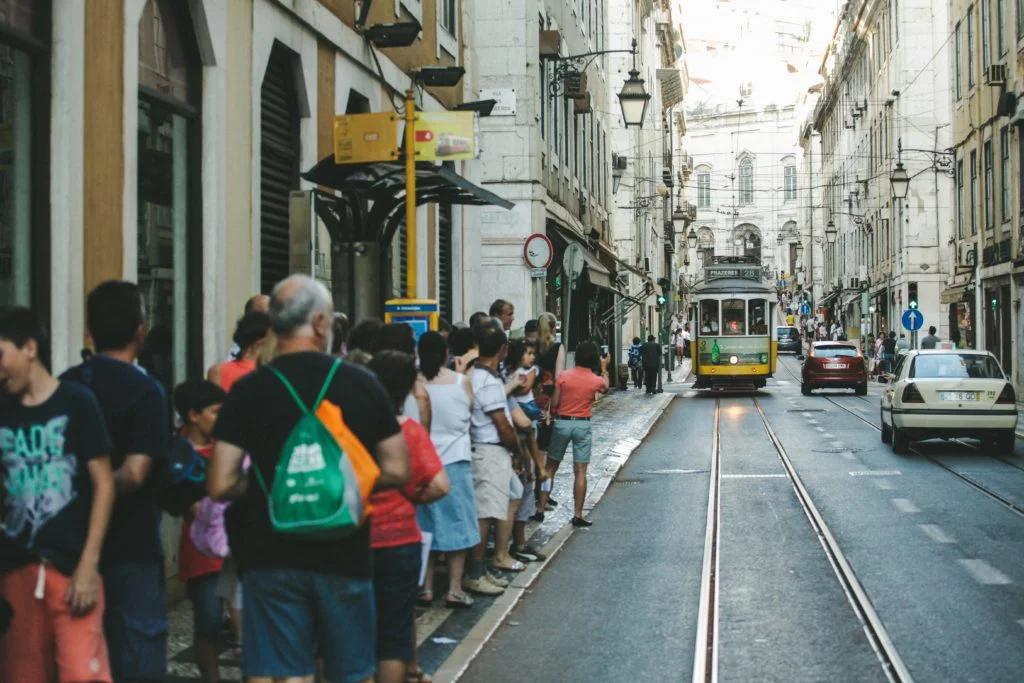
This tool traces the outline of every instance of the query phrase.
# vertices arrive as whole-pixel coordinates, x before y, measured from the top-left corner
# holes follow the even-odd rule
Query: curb
[[[499,596],[479,621],[432,676],[436,683],[454,683],[459,680],[490,639],[547,566],[551,563],[573,534],[574,528],[567,521],[541,549],[547,558],[544,562],[531,565],[513,581],[505,593]],[[636,436],[618,442],[611,450],[604,472],[588,495],[583,509],[591,511],[604,495],[614,479],[670,405],[676,395],[669,393],[659,394],[661,404],[637,432]]]

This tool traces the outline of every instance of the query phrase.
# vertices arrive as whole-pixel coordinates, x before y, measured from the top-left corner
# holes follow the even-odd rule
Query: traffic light
[[[992,298],[990,303],[993,310],[994,311],[998,309],[999,305],[998,299],[996,298]]]
[[[912,282],[908,284],[908,307],[912,310],[916,310],[919,308],[918,293],[918,286],[916,282]]]
[[[656,302],[658,308],[662,308],[666,305],[668,300],[667,296],[671,287],[671,283],[668,278],[658,278],[658,285],[661,290],[661,292],[657,295]]]
[[[667,297],[663,294],[659,294],[656,299],[657,307],[661,308],[665,306],[667,302]]]

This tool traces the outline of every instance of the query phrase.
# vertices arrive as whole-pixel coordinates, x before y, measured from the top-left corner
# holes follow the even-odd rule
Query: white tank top
[[[472,455],[470,433],[471,408],[470,401],[463,384],[466,380],[466,376],[459,374],[454,384],[427,384],[426,388],[430,397],[431,407],[431,439],[444,465],[471,460]]]

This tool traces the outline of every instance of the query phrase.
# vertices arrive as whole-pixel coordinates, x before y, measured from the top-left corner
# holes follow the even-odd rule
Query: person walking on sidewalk
[[[560,375],[551,405],[554,416],[554,427],[548,452],[546,465],[549,477],[553,479],[570,443],[573,448],[574,478],[574,516],[571,523],[576,528],[590,527],[593,523],[583,518],[583,509],[587,491],[587,472],[592,450],[592,410],[598,393],[606,393],[609,388],[608,366],[611,356],[600,357],[597,346],[592,342],[582,342],[576,349],[576,367]]]
[[[641,355],[643,345],[640,337],[634,337],[632,345],[628,352],[628,363],[634,384],[634,388],[638,390],[643,386],[644,375],[642,366]]]
[[[657,389],[657,379],[661,370],[662,354],[662,350],[654,335],[648,335],[648,341],[641,347],[641,359],[644,375],[644,382],[646,389],[646,394],[651,395],[655,394]]]
[[[936,334],[937,330],[935,326],[930,326],[928,330],[928,335],[922,338],[920,345],[921,350],[936,349],[941,339]]]

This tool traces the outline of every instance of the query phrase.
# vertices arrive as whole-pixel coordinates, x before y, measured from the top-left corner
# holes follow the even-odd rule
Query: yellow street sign
[[[335,163],[340,164],[371,163],[397,160],[399,152],[397,117],[390,113],[367,113],[365,114],[339,115],[334,117],[334,145]]]
[[[415,134],[416,160],[463,160],[476,158],[478,150],[476,116],[474,112],[417,112]]]

